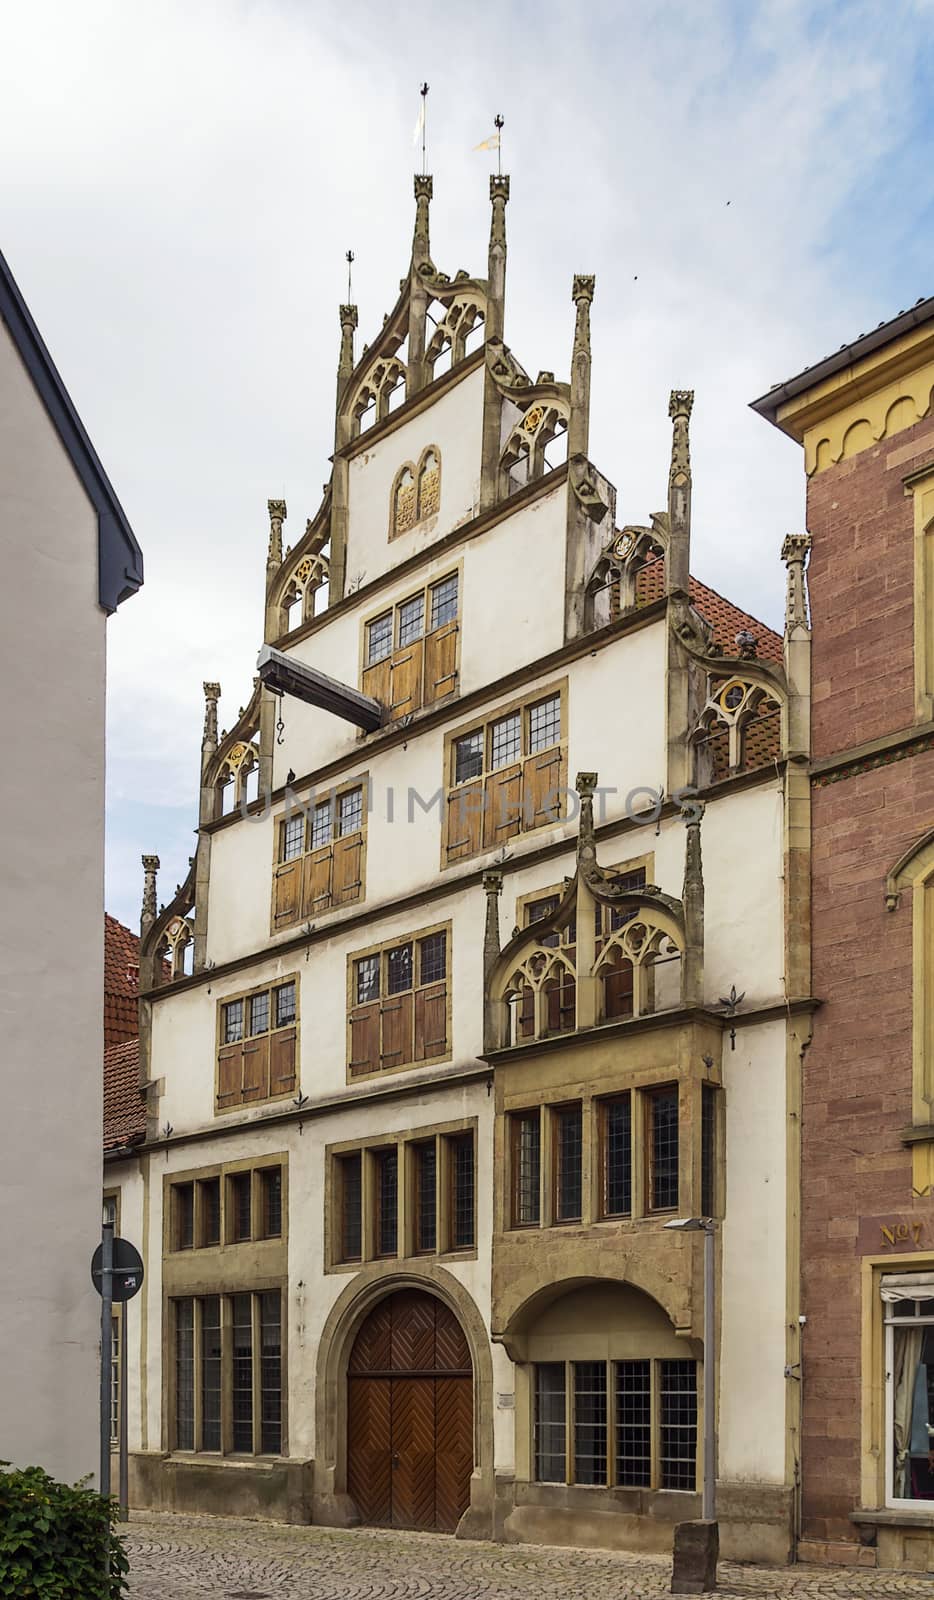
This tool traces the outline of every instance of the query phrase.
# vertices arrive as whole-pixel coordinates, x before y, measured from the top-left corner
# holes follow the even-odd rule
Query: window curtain
[[[923,1339],[924,1329],[907,1326],[895,1328],[894,1389],[894,1494],[896,1498],[908,1498],[908,1475],[914,1399]]]

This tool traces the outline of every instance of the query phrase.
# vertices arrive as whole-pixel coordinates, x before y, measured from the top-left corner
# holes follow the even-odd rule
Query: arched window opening
[[[610,951],[600,973],[602,990],[602,1013],[605,1020],[611,1020],[632,1017],[634,1013],[634,978],[633,963],[615,945]]]
[[[376,423],[377,415],[376,395],[367,393],[359,410],[355,413],[356,425],[356,434],[360,435],[369,430]]]
[[[478,314],[466,335],[465,342],[465,354],[469,354],[483,343],[485,338],[485,320],[482,314]]]
[[[404,404],[406,397],[406,384],[404,374],[400,372],[392,386],[387,389],[387,412],[391,413],[397,410]]]
[[[576,1028],[576,982],[574,974],[562,964],[554,974],[546,980],[543,986],[545,1006],[545,1031],[549,1034],[554,1034],[572,1031]]]
[[[544,468],[545,472],[553,470],[564,463],[567,459],[568,436],[566,423],[560,418],[554,435],[544,446]]]
[[[226,816],[233,813],[236,803],[236,785],[233,773],[226,769],[218,784],[219,804],[219,811],[221,816]]]

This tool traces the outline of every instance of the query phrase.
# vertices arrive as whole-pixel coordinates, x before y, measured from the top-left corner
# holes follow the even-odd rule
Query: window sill
[[[288,1461],[288,1457],[280,1455],[250,1455],[245,1453],[225,1454],[218,1452],[173,1450],[169,1452],[168,1457],[171,1461],[203,1467],[224,1467],[269,1469],[282,1463]]]
[[[899,1526],[910,1525],[934,1528],[934,1500],[923,1504],[916,1509],[910,1505],[903,1507],[858,1508],[850,1513],[850,1521],[858,1526]]]

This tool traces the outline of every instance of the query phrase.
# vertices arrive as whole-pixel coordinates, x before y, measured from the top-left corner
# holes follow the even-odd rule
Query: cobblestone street
[[[346,1531],[216,1519],[136,1514],[126,1531],[132,1564],[130,1595],[136,1600],[334,1600],[487,1600],[641,1600],[669,1593],[670,1562],[662,1557],[635,1558],[601,1552],[456,1541],[453,1537],[367,1529]],[[898,1575],[871,1570],[816,1567],[769,1569],[721,1563],[721,1595],[729,1597],[854,1600],[889,1594],[931,1600],[931,1579],[924,1575]]]

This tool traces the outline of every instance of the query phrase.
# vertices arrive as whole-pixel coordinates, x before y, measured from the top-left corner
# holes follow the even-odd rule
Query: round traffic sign
[[[144,1275],[143,1261],[136,1247],[122,1238],[114,1237],[113,1244],[112,1300],[116,1303],[126,1302],[134,1297],[142,1286]],[[94,1286],[99,1294],[103,1294],[102,1281],[103,1245],[98,1244],[91,1261],[91,1275]]]

